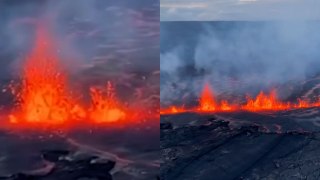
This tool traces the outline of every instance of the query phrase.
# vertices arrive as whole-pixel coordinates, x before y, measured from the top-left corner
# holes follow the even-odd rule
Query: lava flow
[[[68,86],[68,80],[67,75],[62,68],[57,54],[56,53],[53,40],[45,26],[38,26],[36,33],[36,39],[34,47],[24,63],[21,83],[19,89],[12,89],[12,93],[15,95],[17,102],[17,107],[9,116],[10,123],[35,123],[58,124],[69,122],[74,122],[85,119],[94,122],[113,122],[121,120],[125,117],[126,114],[123,108],[115,97],[114,91],[110,82],[108,82],[106,95],[104,95],[103,91],[96,88],[90,88],[91,101],[92,103],[90,107],[86,107],[78,102],[73,96]]]
[[[285,102],[281,101],[277,98],[277,94],[275,90],[272,90],[268,95],[261,91],[256,98],[252,98],[248,96],[246,102],[243,104],[237,103],[239,104],[234,104],[230,105],[227,100],[222,100],[218,104],[215,99],[213,92],[208,83],[207,82],[204,86],[203,90],[199,99],[199,105],[194,108],[189,108],[174,106],[161,110],[159,114],[174,114],[186,112],[196,112],[201,113],[212,112],[235,111],[243,110],[248,111],[274,111],[294,109],[302,108],[319,107],[320,105],[320,101],[318,102],[311,103],[305,100],[298,99],[296,103]]]

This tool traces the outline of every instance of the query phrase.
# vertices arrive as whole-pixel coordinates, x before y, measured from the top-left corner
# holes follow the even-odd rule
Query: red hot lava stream
[[[238,111],[240,110],[253,111],[274,111],[296,109],[301,108],[318,107],[320,106],[320,102],[311,103],[304,100],[298,99],[298,103],[283,102],[277,98],[277,94],[275,90],[273,90],[268,94],[266,94],[262,91],[254,98],[248,96],[246,102],[243,104],[229,104],[227,100],[222,100],[218,103],[215,99],[214,94],[208,83],[206,83],[200,96],[198,106],[194,108],[185,108],[184,106],[180,107],[176,106],[171,106],[167,108],[160,110],[160,114],[174,114],[186,112],[196,112],[200,113],[213,112]]]

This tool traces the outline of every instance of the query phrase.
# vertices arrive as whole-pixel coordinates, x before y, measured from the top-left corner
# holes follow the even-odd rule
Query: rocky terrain
[[[220,113],[214,114],[198,114],[190,113],[173,115],[161,116],[161,157],[162,161],[161,166],[161,178],[166,180],[181,179],[217,180],[240,179],[254,180],[263,179],[316,179],[320,179],[320,152],[319,148],[320,144],[319,122],[318,118],[320,111],[316,108],[305,109],[277,112],[263,112],[259,113],[247,112]]]
[[[56,129],[30,130],[1,131],[0,141],[3,145],[0,149],[0,179],[9,180],[25,180],[29,179],[36,180],[51,180],[55,179],[68,180],[88,179],[107,180],[111,179],[116,180],[130,180],[148,180],[157,179],[159,175],[159,141],[154,141],[159,138],[159,126],[156,120],[152,125],[141,127],[128,127],[124,128],[100,127],[73,128],[72,130],[60,130]]]

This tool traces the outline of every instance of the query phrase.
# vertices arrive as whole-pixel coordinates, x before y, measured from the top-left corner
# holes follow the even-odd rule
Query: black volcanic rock
[[[185,122],[182,126],[174,121],[179,118],[184,115],[173,115],[169,118],[165,116],[165,120],[177,126],[175,129],[161,129],[160,148],[163,161],[160,169],[161,179],[166,180],[213,180],[218,179],[229,180],[242,179],[249,180],[272,179],[278,180],[305,179],[317,180],[320,176],[320,151],[319,126],[312,125],[314,116],[310,116],[310,112],[319,112],[314,109],[306,109],[287,112],[261,113],[256,113],[244,112],[224,114],[216,114],[212,115],[214,118],[207,117],[207,121],[202,121],[197,124]],[[194,119],[200,119],[204,115],[199,115]],[[302,121],[301,117],[310,118]],[[298,120],[294,119],[297,115],[300,119]],[[302,116],[307,113],[309,116]]]
[[[63,156],[67,156],[70,152],[66,150],[44,150],[43,152],[42,150],[42,155],[43,159],[44,159],[51,162],[55,162],[59,161],[59,158]]]
[[[172,129],[173,128],[171,123],[167,122],[163,122],[165,123],[160,123],[160,129]]]

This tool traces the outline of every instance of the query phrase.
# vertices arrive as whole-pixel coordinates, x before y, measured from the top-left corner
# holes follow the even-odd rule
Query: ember
[[[53,43],[48,33],[42,25],[37,30],[35,46],[28,58],[26,60],[23,70],[21,91],[17,96],[21,112],[16,116],[23,119],[28,122],[41,122],[45,121],[49,123],[62,123],[67,120],[72,118],[72,114],[69,110],[76,106],[76,103],[71,99],[66,86],[66,76],[61,69],[57,55],[53,52]]]

